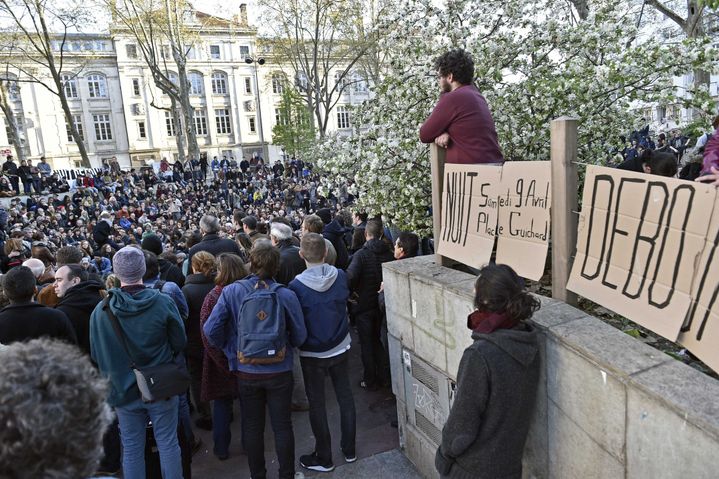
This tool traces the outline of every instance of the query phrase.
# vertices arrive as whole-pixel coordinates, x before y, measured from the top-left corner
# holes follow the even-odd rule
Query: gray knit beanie
[[[113,273],[120,279],[122,283],[127,284],[141,283],[146,270],[145,259],[142,250],[130,246],[126,246],[116,252],[113,258]]]

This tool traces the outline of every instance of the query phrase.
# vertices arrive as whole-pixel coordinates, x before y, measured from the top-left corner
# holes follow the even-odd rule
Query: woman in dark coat
[[[207,295],[202,306],[200,317],[200,326],[201,335],[204,346],[204,357],[201,390],[201,397],[203,401],[212,401],[214,454],[221,460],[226,460],[229,456],[229,446],[231,438],[230,423],[232,412],[233,400],[238,396],[237,379],[230,371],[227,358],[222,350],[210,346],[204,333],[202,327],[210,315],[219,298],[224,287],[247,276],[247,272],[239,256],[228,253],[220,253],[217,258],[217,275],[215,279],[216,286]]]
[[[536,330],[525,322],[539,307],[539,301],[526,291],[522,280],[509,266],[492,264],[482,268],[475,284],[475,312],[468,317],[467,324],[472,331],[473,344],[465,350],[459,366],[455,399],[443,431],[441,445],[436,453],[435,466],[443,478],[464,479],[520,479],[522,475],[522,459],[525,442],[534,408],[540,369],[540,361]]]
[[[187,341],[186,354],[191,381],[191,396],[200,417],[195,422],[196,426],[206,430],[212,430],[212,423],[209,403],[201,400],[201,384],[203,364],[203,347],[200,322],[201,310],[205,297],[215,286],[214,282],[215,276],[215,256],[205,251],[197,253],[192,259],[191,267],[193,274],[188,275],[181,289],[188,305],[188,316],[186,324]]]

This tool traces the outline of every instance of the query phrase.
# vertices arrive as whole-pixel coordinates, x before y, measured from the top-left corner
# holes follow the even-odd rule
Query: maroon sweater
[[[420,129],[420,138],[423,143],[430,143],[443,133],[449,133],[451,140],[447,149],[446,162],[451,163],[471,164],[476,163],[502,163],[504,159],[499,146],[494,122],[485,99],[473,85],[464,85],[450,92],[442,94],[435,108]]]

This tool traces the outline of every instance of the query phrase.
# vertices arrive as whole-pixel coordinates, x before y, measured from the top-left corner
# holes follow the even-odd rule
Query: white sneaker
[[[294,479],[305,479],[305,477],[304,473],[300,472],[296,472],[294,476]]]

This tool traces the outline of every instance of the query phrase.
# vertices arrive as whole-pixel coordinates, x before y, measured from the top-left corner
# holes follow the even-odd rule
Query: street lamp
[[[261,58],[246,57],[245,62],[249,65],[254,64],[255,91],[257,108],[257,118],[259,125],[259,133],[263,159],[266,165],[269,161],[269,160],[264,139],[262,115],[261,108],[258,75],[258,65],[260,66],[265,64],[265,59],[260,57]]]

